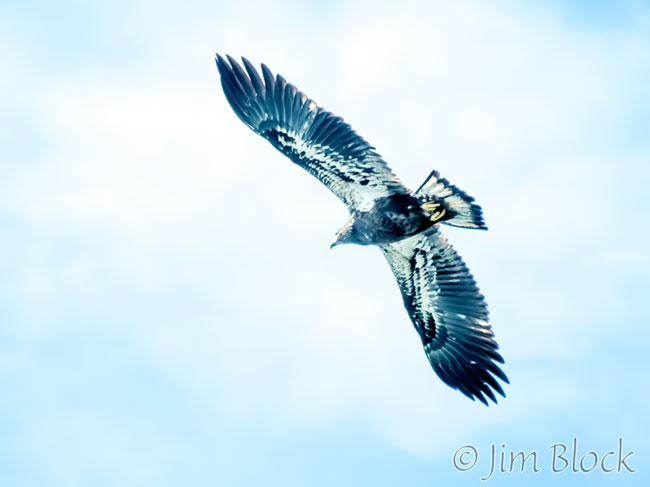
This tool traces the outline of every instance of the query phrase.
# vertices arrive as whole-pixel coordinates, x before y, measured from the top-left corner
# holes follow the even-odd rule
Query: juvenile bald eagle
[[[486,397],[497,403],[494,391],[506,397],[496,378],[508,383],[507,377],[496,363],[503,363],[488,318],[486,303],[466,265],[439,231],[439,223],[467,228],[486,229],[480,208],[471,197],[433,171],[418,190],[412,192],[404,186],[374,149],[341,118],[323,109],[279,75],[274,76],[267,66],[261,65],[261,77],[249,61],[243,57],[243,68],[230,56],[225,59],[217,54],[216,61],[224,93],[230,105],[240,119],[295,163],[312,174],[346,204],[350,212],[350,219],[338,232],[332,246],[345,243],[379,246],[394,273],[409,315],[422,341],[427,358],[440,379],[472,399],[476,398],[488,405]]]

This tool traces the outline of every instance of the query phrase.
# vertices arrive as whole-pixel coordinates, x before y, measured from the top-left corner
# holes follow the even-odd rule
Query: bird
[[[261,75],[247,59],[242,56],[242,65],[230,55],[223,56],[217,53],[215,59],[223,91],[230,106],[241,121],[295,163],[314,176],[346,205],[350,214],[349,220],[336,234],[330,248],[343,244],[374,245],[380,248],[394,274],[407,312],[420,338],[427,358],[434,371],[442,381],[471,399],[489,405],[488,399],[497,404],[495,392],[506,397],[500,381],[509,385],[509,380],[498,364],[505,364],[488,319],[486,302],[467,266],[439,230],[441,224],[471,229],[487,230],[481,208],[473,198],[433,170],[417,190],[411,191],[399,180],[378,153],[340,117],[324,109],[279,74],[275,75],[265,64],[261,64]]]

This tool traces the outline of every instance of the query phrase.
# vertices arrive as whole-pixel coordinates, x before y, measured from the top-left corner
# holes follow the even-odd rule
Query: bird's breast
[[[370,211],[355,215],[355,225],[368,241],[377,244],[383,244],[393,242],[418,233],[428,228],[433,224],[424,214],[418,204],[417,200],[409,195],[394,195],[384,198],[378,199]]]

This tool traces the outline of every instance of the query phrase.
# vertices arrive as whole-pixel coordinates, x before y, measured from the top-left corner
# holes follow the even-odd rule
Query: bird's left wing
[[[495,391],[506,397],[496,378],[508,383],[508,379],[496,363],[503,363],[488,320],[488,312],[484,299],[467,267],[455,251],[434,226],[425,232],[381,247],[398,282],[406,308],[421,339],[428,359],[435,372],[447,384],[473,399],[477,398],[487,405],[486,396],[496,403]]]
[[[397,193],[408,192],[383,160],[365,140],[361,137],[341,118],[323,109],[279,75],[274,76],[268,68],[262,63],[262,78],[249,61],[242,57],[244,68],[228,55],[228,61],[218,54],[216,61],[225,95],[229,103],[240,119],[254,131],[265,138],[275,147],[322,182],[352,210],[365,211],[371,208],[375,199]]]

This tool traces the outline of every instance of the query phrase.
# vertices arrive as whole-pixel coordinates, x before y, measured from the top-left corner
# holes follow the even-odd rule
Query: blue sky
[[[650,178],[650,10],[645,2],[463,2],[335,2],[327,7],[280,1],[221,3],[120,2],[0,3],[0,54],[5,66],[0,83],[0,319],[0,479],[5,486],[148,485],[474,485],[488,472],[490,447],[539,452],[541,472],[495,474],[487,484],[647,485],[650,478],[650,395],[647,390],[650,274],[647,182]],[[347,246],[328,249],[335,232],[347,219],[345,208],[315,180],[291,164],[237,120],[221,92],[213,59],[215,50],[267,64],[322,105],[340,115],[377,148],[406,185],[416,188],[434,167],[483,205],[489,232],[442,229],[470,267],[485,294],[511,382],[500,405],[486,408],[443,386],[430,369],[386,263],[376,249]],[[602,456],[622,439],[636,473],[551,474],[549,446],[578,438],[580,454],[593,450]],[[460,474],[452,466],[453,451],[468,443],[480,451],[477,469]]]

